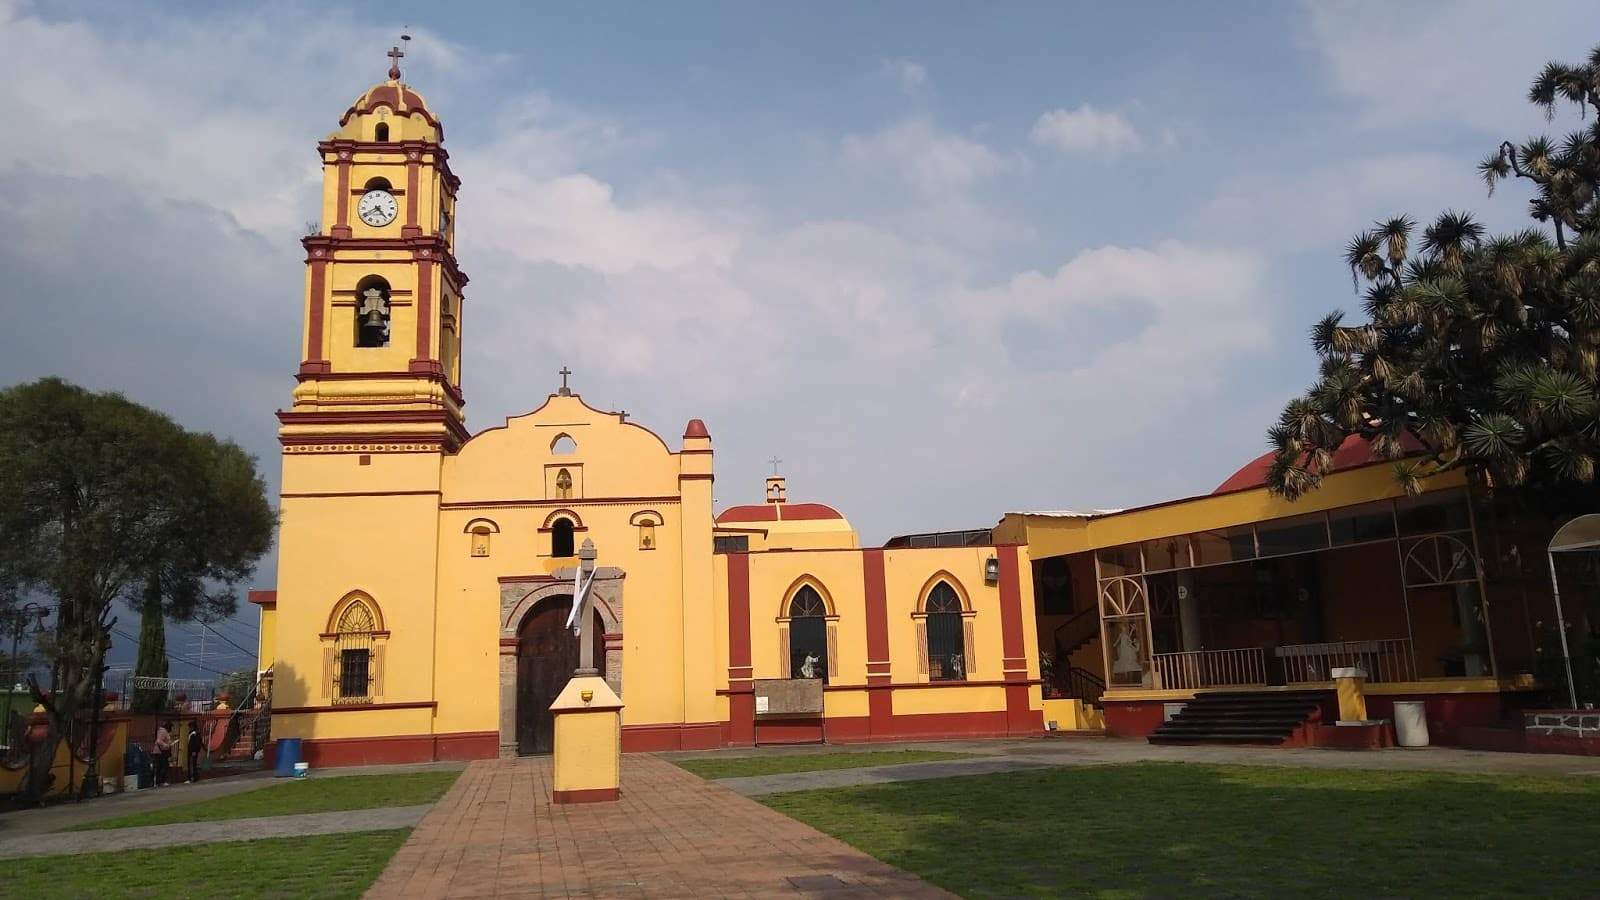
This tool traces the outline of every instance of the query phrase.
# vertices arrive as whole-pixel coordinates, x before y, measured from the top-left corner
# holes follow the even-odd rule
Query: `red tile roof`
[[[730,507],[716,517],[717,524],[732,523],[816,520],[840,520],[844,518],[836,509],[820,503],[784,503],[747,505]]]
[[[1369,441],[1359,435],[1352,434],[1345,439],[1333,455],[1330,471],[1344,470],[1384,461],[1383,457],[1373,450]],[[1274,457],[1274,452],[1268,452],[1256,458],[1236,472],[1215,489],[1212,493],[1217,494],[1260,487],[1265,484],[1266,475]],[[1421,452],[1424,448],[1410,433],[1402,433],[1401,444],[1408,453]]]

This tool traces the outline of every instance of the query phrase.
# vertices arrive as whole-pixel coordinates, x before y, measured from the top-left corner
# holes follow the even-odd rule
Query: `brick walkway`
[[[853,896],[946,897],[950,895],[800,823],[652,756],[632,753],[623,757],[622,799],[614,803],[552,806],[549,801],[550,758],[476,761],[424,819],[369,892],[368,896],[482,897],[503,896],[642,897]]]

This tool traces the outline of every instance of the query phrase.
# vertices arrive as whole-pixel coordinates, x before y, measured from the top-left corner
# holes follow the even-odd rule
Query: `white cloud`
[[[980,180],[1002,172],[1009,165],[1005,158],[981,142],[938,129],[929,119],[918,117],[904,120],[872,134],[846,136],[841,143],[847,161],[861,168],[894,174],[929,194],[964,189]]]
[[[925,86],[928,81],[928,72],[925,66],[911,60],[903,59],[886,59],[881,64],[880,71],[907,92],[913,92]]]
[[[820,148],[819,171],[845,159],[833,189],[892,195],[891,177],[911,188],[888,213],[846,205],[792,218],[708,177],[655,193],[606,173],[665,138],[537,91],[504,97],[492,119],[463,127],[448,98],[496,88],[477,67],[453,64],[477,53],[431,40],[440,58],[412,77],[446,121],[452,164],[465,183],[458,217],[461,264],[472,276],[464,309],[464,385],[474,428],[538,405],[562,363],[579,370],[578,386],[593,403],[623,407],[667,436],[692,414],[709,420],[727,501],[759,489],[759,460],[776,451],[792,461],[798,493],[841,503],[873,540],[891,529],[987,524],[1008,504],[1068,501],[1129,502],[1128,496],[1084,496],[1079,473],[1125,463],[1116,439],[1148,437],[1213,391],[1260,345],[1268,316],[1258,261],[1248,253],[1184,243],[1060,250],[1051,265],[994,279],[989,241],[1028,228],[974,188],[1024,164],[984,142],[915,117]],[[40,222],[4,263],[25,275],[30,299],[89,315],[110,291],[160,340],[130,340],[128,330],[75,327],[75,316],[32,314],[15,292],[3,298],[18,327],[0,355],[12,380],[54,371],[111,386],[132,370],[162,372],[198,361],[217,411],[155,377],[131,378],[142,401],[183,411],[189,424],[241,435],[276,478],[270,410],[286,403],[300,323],[302,262],[294,231],[316,212],[319,175],[312,146],[384,63],[350,59],[349,46],[387,47],[387,32],[273,8],[265,12],[147,23],[140,47],[115,29],[0,12],[0,105],[14,110],[12,139],[0,150],[0,223]],[[98,195],[120,197],[115,228],[131,249],[147,238],[200,260],[163,278],[110,261],[104,271],[60,262],[101,259],[105,234],[89,226]],[[7,188],[33,171],[48,175],[49,192]],[[974,478],[992,466],[997,441],[1006,444],[1007,471]]]
[[[1099,110],[1086,102],[1074,110],[1060,108],[1043,113],[1033,125],[1031,136],[1034,143],[1068,153],[1090,154],[1111,157],[1142,149],[1145,142],[1130,121],[1119,112]]]
[[[1304,41],[1320,60],[1334,89],[1360,103],[1368,126],[1383,126],[1449,123],[1493,134],[1509,133],[1520,139],[1523,128],[1538,128],[1543,116],[1526,102],[1526,88],[1548,60],[1581,61],[1596,38],[1593,0],[1550,0],[1528,8],[1493,0],[1471,0],[1444,5],[1361,1],[1305,3]]]

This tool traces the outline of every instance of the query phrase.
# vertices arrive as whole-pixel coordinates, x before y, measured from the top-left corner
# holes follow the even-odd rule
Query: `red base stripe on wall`
[[[302,743],[302,760],[314,768],[492,758],[498,755],[498,731],[437,734],[386,736],[351,738],[308,739]],[[275,746],[269,746],[265,755],[265,765],[272,766],[275,758]]]
[[[650,752],[715,749],[727,745],[726,723],[706,723],[623,726],[621,742],[623,752]]]

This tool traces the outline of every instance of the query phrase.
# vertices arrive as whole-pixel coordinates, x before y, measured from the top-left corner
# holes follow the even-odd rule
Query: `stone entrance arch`
[[[542,601],[569,598],[573,592],[574,568],[559,569],[552,575],[502,580],[501,585],[499,692],[499,756],[514,757],[518,752],[517,726],[518,718],[517,701],[519,632],[525,619]],[[622,668],[622,631],[624,571],[616,567],[596,567],[592,597],[594,610],[601,620],[603,631],[604,660],[595,661],[613,692],[623,697]]]

